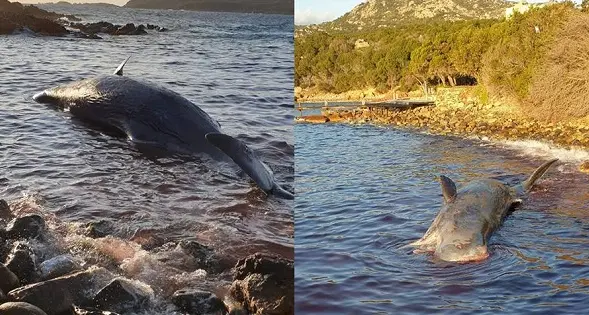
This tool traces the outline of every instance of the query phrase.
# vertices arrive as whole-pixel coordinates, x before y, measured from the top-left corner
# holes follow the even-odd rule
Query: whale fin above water
[[[285,190],[276,183],[272,172],[267,165],[262,162],[257,156],[255,152],[242,141],[228,135],[220,133],[207,133],[205,137],[207,141],[230,157],[243,171],[251,177],[262,190],[269,194],[273,194],[279,197],[287,199],[293,199],[294,197],[291,193]]]
[[[455,183],[449,178],[443,175],[439,175],[441,176],[439,177],[443,196],[446,203],[452,202],[456,197],[457,195],[457,191]]]
[[[528,192],[539,178],[543,176],[544,174],[558,159],[553,159],[547,162],[546,162],[536,169],[532,175],[525,181],[516,187],[516,188],[518,195],[521,194]]]
[[[123,69],[125,65],[130,58],[130,56],[128,56],[117,68],[113,74],[116,75],[122,76],[123,74]]]

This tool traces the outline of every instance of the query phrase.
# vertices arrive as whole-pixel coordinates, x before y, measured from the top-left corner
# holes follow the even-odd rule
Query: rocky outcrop
[[[512,5],[509,2],[501,0],[474,0],[470,1],[458,0],[424,0],[420,1],[408,0],[371,0],[364,1],[342,16],[333,21],[314,26],[313,29],[326,30],[326,31],[335,30],[353,31],[364,30],[372,28],[387,27],[421,21],[440,21],[442,20],[451,21],[471,19],[482,19],[499,18],[503,17],[506,8]]]
[[[124,6],[131,8],[162,9],[190,10],[199,11],[237,12],[252,13],[287,14],[293,16],[294,4],[294,0],[252,0],[248,1],[236,0],[131,0]]]
[[[9,302],[0,305],[0,314],[5,315],[48,315],[39,308],[31,304],[22,302]]]
[[[7,35],[22,31],[29,30],[39,35],[56,36],[61,36],[69,34],[81,38],[100,39],[101,37],[95,34],[100,33],[114,35],[142,35],[147,34],[146,28],[161,32],[166,31],[168,29],[155,25],[148,24],[148,26],[141,25],[135,26],[132,22],[125,25],[116,25],[108,22],[88,23],[87,24],[72,22],[81,20],[73,15],[64,15],[51,12],[40,9],[34,6],[24,6],[17,2],[12,3],[5,0],[0,0],[0,35]],[[67,27],[75,30],[69,30],[65,28]]]
[[[235,267],[234,272],[234,281],[230,289],[231,295],[247,309],[252,314],[294,314],[294,267],[293,262],[286,259],[258,254],[256,254],[239,261]]]
[[[45,311],[49,315],[56,315],[69,310],[72,304],[78,305],[87,303],[92,299],[92,295],[100,286],[104,286],[108,280],[113,277],[105,268],[94,268],[89,270],[76,273],[66,276],[17,288],[9,292],[8,296],[11,300],[33,304]]]
[[[182,312],[190,314],[215,314],[220,313],[225,314],[227,310],[222,300],[217,297],[214,293],[198,290],[179,290],[172,295],[172,301],[178,308]]]

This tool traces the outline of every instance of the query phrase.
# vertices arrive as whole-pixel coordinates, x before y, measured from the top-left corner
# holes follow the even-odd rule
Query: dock
[[[314,122],[318,123],[330,121],[328,118],[321,115],[303,115],[303,111],[322,110],[320,111],[335,110],[344,110],[349,109],[364,108],[370,111],[375,111],[384,113],[390,110],[402,110],[411,109],[424,106],[433,106],[436,101],[430,98],[424,99],[398,99],[379,101],[334,101],[312,102],[303,102],[297,103],[296,108],[300,114],[296,117],[295,121]]]

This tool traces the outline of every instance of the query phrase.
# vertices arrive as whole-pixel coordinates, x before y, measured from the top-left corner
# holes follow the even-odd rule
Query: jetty
[[[312,102],[300,102],[296,104],[296,108],[299,112],[299,114],[294,121],[301,122],[322,123],[329,122],[329,118],[321,114],[321,115],[316,113],[308,115],[304,115],[304,111],[319,111],[323,112],[334,111],[360,109],[364,109],[378,113],[385,113],[391,110],[402,110],[425,106],[433,106],[436,100],[429,98],[423,99],[398,99],[379,101],[334,101]]]

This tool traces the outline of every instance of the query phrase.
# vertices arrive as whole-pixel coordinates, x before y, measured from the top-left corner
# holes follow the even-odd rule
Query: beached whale
[[[293,199],[294,195],[277,184],[271,171],[257,156],[255,152],[242,141],[222,133],[219,123],[197,106],[177,93],[153,83],[134,79],[123,76],[123,67],[129,58],[122,62],[113,75],[104,75],[45,90],[33,96],[34,100],[40,103],[49,104],[71,113],[74,117],[102,128],[124,135],[132,142],[143,147],[152,147],[172,153],[190,154],[203,152],[218,160],[222,160],[230,158],[266,192],[282,198]]]
[[[514,187],[508,186],[497,180],[491,179],[483,179],[471,181],[457,190],[456,186],[452,180],[442,175],[440,179],[444,200],[444,204],[431,225],[422,238],[408,245],[417,247],[415,253],[433,252],[434,256],[444,261],[459,262],[477,261],[486,259],[489,255],[487,245],[492,232],[498,228],[505,217],[513,206],[521,202],[521,198],[531,189],[534,184],[558,159],[553,159],[543,164],[525,181]]]

